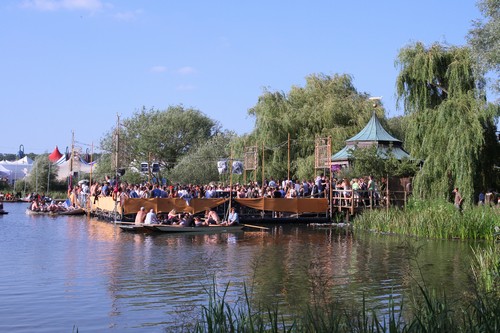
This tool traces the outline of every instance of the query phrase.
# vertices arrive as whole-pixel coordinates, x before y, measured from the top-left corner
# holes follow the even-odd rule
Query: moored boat
[[[142,224],[126,223],[119,223],[118,225],[121,230],[124,231],[134,233],[148,233],[156,232],[158,231],[151,227],[154,225],[146,226]]]
[[[66,215],[81,215],[85,214],[85,210],[82,208],[73,209],[61,211],[35,211],[31,209],[28,207],[26,210],[26,214],[29,215],[47,215],[51,216]]]
[[[243,231],[244,225],[234,225],[230,226],[216,225],[205,226],[191,227],[186,227],[179,225],[145,225],[146,229],[147,228],[155,229],[161,232],[168,233],[227,233]]]

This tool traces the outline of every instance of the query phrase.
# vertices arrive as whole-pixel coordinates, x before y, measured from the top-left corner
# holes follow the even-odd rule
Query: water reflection
[[[17,332],[48,332],[68,330],[75,324],[84,332],[101,332],[109,329],[142,332],[160,331],[183,322],[193,322],[200,313],[199,306],[208,302],[207,294],[214,282],[221,292],[229,284],[226,300],[235,304],[243,299],[245,286],[257,305],[276,304],[291,311],[306,304],[319,304],[336,300],[346,307],[358,306],[365,296],[369,306],[385,308],[392,294],[397,303],[423,275],[431,285],[446,291],[448,296],[459,297],[467,284],[468,258],[471,243],[462,242],[409,240],[402,238],[369,234],[353,234],[347,231],[294,225],[288,226],[272,226],[269,232],[253,231],[230,234],[188,235],[149,235],[126,233],[110,223],[74,216],[61,217],[25,216],[23,207],[12,205],[9,215],[2,216],[5,229],[0,247],[3,267],[9,267],[0,273],[0,292],[2,296],[0,331]],[[28,318],[19,326],[19,313]]]

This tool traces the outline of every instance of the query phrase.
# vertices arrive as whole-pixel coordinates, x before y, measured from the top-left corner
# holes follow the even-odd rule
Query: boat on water
[[[243,231],[244,225],[233,225],[229,226],[219,225],[201,226],[193,227],[187,227],[179,225],[154,225],[152,226],[145,226],[148,228],[153,228],[161,232],[168,233],[227,233]]]
[[[4,210],[3,205],[2,201],[1,203],[0,201],[0,215],[4,215],[9,213],[8,212]]]
[[[31,209],[28,207],[26,210],[26,214],[29,215],[47,215],[51,216],[68,215],[84,215],[86,211],[82,208],[71,209],[62,211],[35,211]]]
[[[241,230],[246,226],[242,225],[223,226],[221,225],[202,226],[194,227],[187,227],[180,225],[171,225],[153,224],[149,225],[145,224],[135,225],[137,224],[120,223],[119,226],[121,230],[129,232],[140,233],[150,233],[154,232],[163,233],[228,233],[243,231]]]

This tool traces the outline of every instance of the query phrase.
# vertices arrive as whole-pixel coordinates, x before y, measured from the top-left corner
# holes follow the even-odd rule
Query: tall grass
[[[405,209],[393,208],[386,210],[375,210],[365,211],[354,220],[354,228],[361,230],[368,230],[378,232],[391,233],[428,238],[445,239],[467,239],[476,240],[481,239],[490,240],[494,239],[494,227],[500,225],[500,209],[493,207],[471,207],[459,212],[452,204],[445,201],[423,201],[411,200]]]
[[[384,315],[380,315],[375,311],[367,308],[364,300],[361,309],[345,309],[337,303],[331,303],[324,307],[305,307],[301,313],[290,316],[283,315],[278,307],[263,309],[253,307],[247,293],[244,304],[232,305],[225,301],[225,291],[222,296],[215,293],[209,293],[209,305],[204,307],[202,313],[202,318],[191,328],[184,326],[181,331],[197,333],[234,333],[238,332],[253,333],[263,332],[270,333],[303,333],[307,332],[330,333],[344,332],[363,333],[409,333],[484,332],[500,332],[500,303],[497,298],[479,293],[462,304],[451,304],[445,296],[437,296],[435,292],[430,291],[423,285],[419,284],[417,289],[419,294],[415,296],[409,310],[403,311],[403,307],[396,307],[393,302],[388,303],[388,308]]]

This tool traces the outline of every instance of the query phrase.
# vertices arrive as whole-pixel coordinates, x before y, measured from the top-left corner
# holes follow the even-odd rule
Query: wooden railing
[[[380,208],[387,208],[391,206],[396,206],[401,207],[405,206],[411,193],[406,191],[382,191],[384,192],[367,190],[348,190],[336,189],[332,191],[332,208],[340,211],[348,209],[352,216],[357,210]]]

